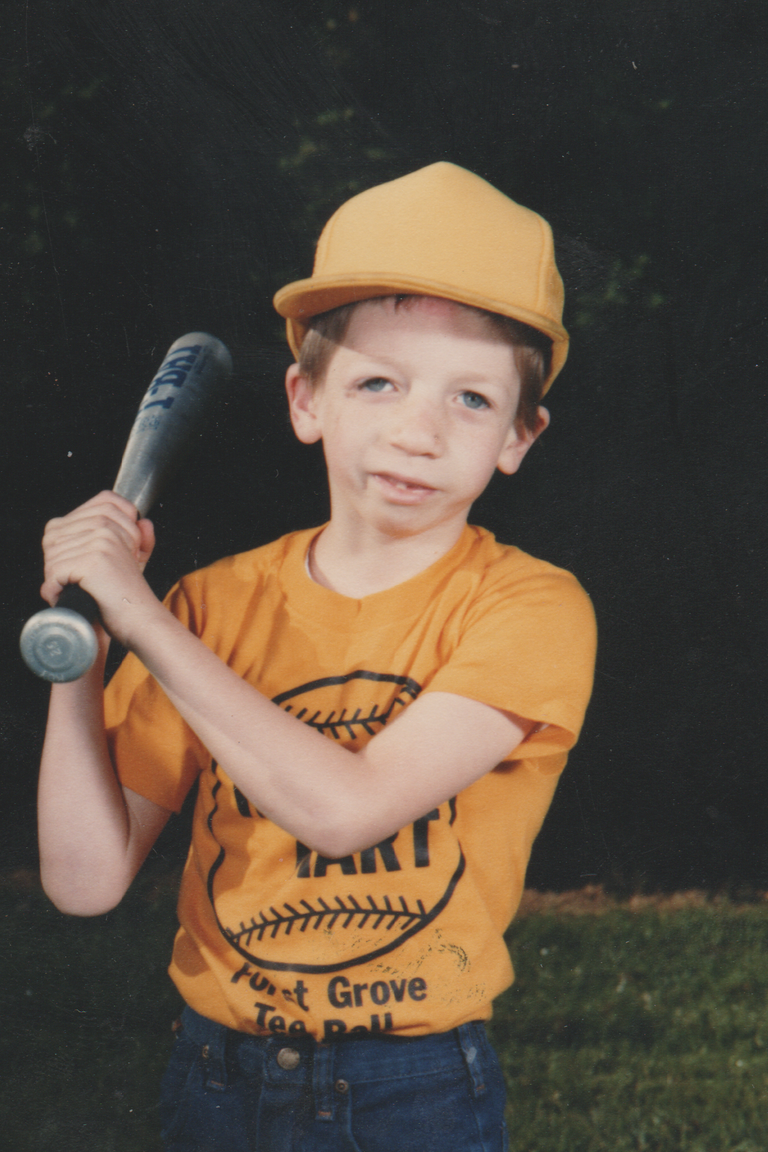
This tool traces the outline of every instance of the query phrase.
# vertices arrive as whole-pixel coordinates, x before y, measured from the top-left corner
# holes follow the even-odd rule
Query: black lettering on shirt
[[[298,840],[296,842],[296,868],[298,877],[310,877],[310,865],[311,849]]]
[[[347,1025],[343,1020],[324,1020],[324,1040],[328,1041],[339,1035],[344,1034],[347,1030]]]
[[[378,1006],[384,1006],[389,1002],[390,996],[390,990],[387,984],[383,981],[377,981],[372,984],[370,990],[371,1000]]]
[[[356,875],[358,871],[354,856],[350,855],[340,858],[329,858],[317,853],[312,867],[312,850],[300,841],[296,840],[296,875],[301,878],[318,877],[326,877],[331,866],[339,866],[343,875]],[[377,852],[387,872],[401,871],[401,865],[393,846],[395,840],[399,837],[399,832],[360,852],[360,872],[364,874],[376,874],[378,866]],[[422,818],[415,824],[413,834],[416,867],[428,867],[429,861],[427,823],[440,817],[437,809],[433,812]]]
[[[332,1006],[338,1008],[350,1007],[352,1004],[352,995],[348,990],[350,981],[345,976],[337,976],[330,981],[328,987],[328,999]]]
[[[328,858],[322,855],[318,854],[316,858],[315,865],[313,873],[315,877],[326,877],[328,866],[339,866],[343,875],[357,875],[357,870],[353,856],[349,855],[342,858]]]
[[[385,868],[388,872],[401,870],[401,866],[392,846],[400,833],[396,833],[371,847],[364,850],[360,853],[362,873],[373,873],[377,872],[376,859],[376,851],[380,853]]]
[[[301,979],[299,979],[293,989],[292,992],[296,999],[296,1002],[301,1009],[306,1012],[309,1011],[309,1006],[305,1002],[305,997],[308,991],[307,987]],[[284,995],[290,999],[291,997],[288,991],[284,989]]]
[[[428,830],[429,822],[440,819],[440,814],[438,808],[413,822],[413,842],[415,867],[419,868],[428,867],[430,862],[428,842]]]
[[[266,1026],[266,1013],[276,1011],[273,1005],[258,1002],[254,1002],[254,1007],[258,1008],[258,1013],[256,1021],[256,1025],[258,1028],[262,1028]]]
[[[391,1031],[393,1027],[393,1018],[391,1013],[387,1012],[384,1016],[383,1027],[378,1014],[371,1014],[370,1019],[370,1028],[360,1025],[355,1026],[351,1029],[351,1033],[359,1034],[368,1032],[377,1033],[384,1031]],[[347,1032],[347,1026],[344,1021],[337,1019],[328,1019],[323,1022],[324,1028],[323,1040],[328,1041]]]
[[[427,998],[427,983],[423,978],[401,979],[391,979],[387,982],[380,979],[369,986],[366,982],[352,985],[346,976],[337,976],[330,980],[327,989],[329,1004],[338,1009],[363,1006],[365,998],[363,994],[367,991],[371,1001],[378,1007],[386,1006],[392,996],[397,1003],[402,1003],[407,995],[411,1000],[419,1002]]]
[[[275,987],[267,976],[253,971],[248,963],[244,963],[238,971],[234,973],[230,980],[231,983],[236,984],[243,978],[248,978],[249,986],[255,991],[264,991],[270,995],[274,995],[276,991]]]
[[[373,1032],[388,1031],[393,1029],[393,1021],[392,1014],[388,1012],[384,1014],[384,1024],[382,1028],[378,1014],[372,1014],[370,1018],[371,1022],[370,1031]]]

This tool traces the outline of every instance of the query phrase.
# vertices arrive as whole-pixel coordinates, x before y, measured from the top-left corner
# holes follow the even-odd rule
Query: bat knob
[[[68,682],[78,679],[90,668],[96,659],[98,644],[94,629],[82,615],[70,609],[58,606],[40,611],[26,622],[20,637],[20,645],[22,656],[30,670],[38,676],[51,682]]]

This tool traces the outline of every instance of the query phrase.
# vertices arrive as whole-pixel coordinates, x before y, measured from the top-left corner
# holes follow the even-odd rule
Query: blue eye
[[[466,407],[475,410],[489,407],[487,400],[481,395],[475,392],[467,391],[462,393],[462,400]]]
[[[360,386],[361,390],[365,390],[370,392],[379,393],[383,391],[386,387],[390,386],[390,381],[383,378],[371,378],[364,381]]]

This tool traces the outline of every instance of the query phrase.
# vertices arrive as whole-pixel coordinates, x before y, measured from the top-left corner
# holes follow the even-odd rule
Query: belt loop
[[[485,1074],[483,1057],[486,1044],[486,1034],[482,1022],[472,1021],[457,1027],[456,1033],[472,1085],[473,1093],[476,1097],[486,1093]]]
[[[206,1087],[216,1091],[224,1091],[227,1086],[227,1041],[230,1030],[223,1025],[203,1017],[186,1007],[182,1015],[182,1024],[198,1046]]]
[[[334,1117],[333,1075],[334,1055],[333,1045],[328,1043],[316,1043],[314,1050],[313,1075],[313,1090],[316,1113],[316,1119],[323,1121],[332,1121]]]

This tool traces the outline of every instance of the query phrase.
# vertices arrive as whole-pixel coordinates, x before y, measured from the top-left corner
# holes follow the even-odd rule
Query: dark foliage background
[[[443,157],[467,166],[553,221],[566,285],[573,354],[551,397],[553,424],[517,479],[492,485],[475,516],[503,538],[575,571],[594,599],[602,631],[596,690],[585,730],[535,850],[529,881],[541,887],[571,887],[598,880],[619,887],[768,887],[764,771],[768,716],[764,701],[766,521],[766,136],[768,132],[768,9],[757,0],[409,0],[145,0],[2,0],[0,143],[0,330],[4,392],[2,638],[5,687],[0,708],[4,834],[0,862],[7,867],[34,860],[33,796],[47,693],[16,656],[18,630],[37,605],[38,541],[44,521],[111,483],[135,406],[168,344],[185,330],[209,329],[230,344],[238,374],[190,467],[154,514],[160,538],[151,579],[162,590],[181,572],[325,516],[321,460],[292,443],[280,390],[287,353],[269,299],[280,284],[308,272],[317,233],[330,211],[355,191]]]

